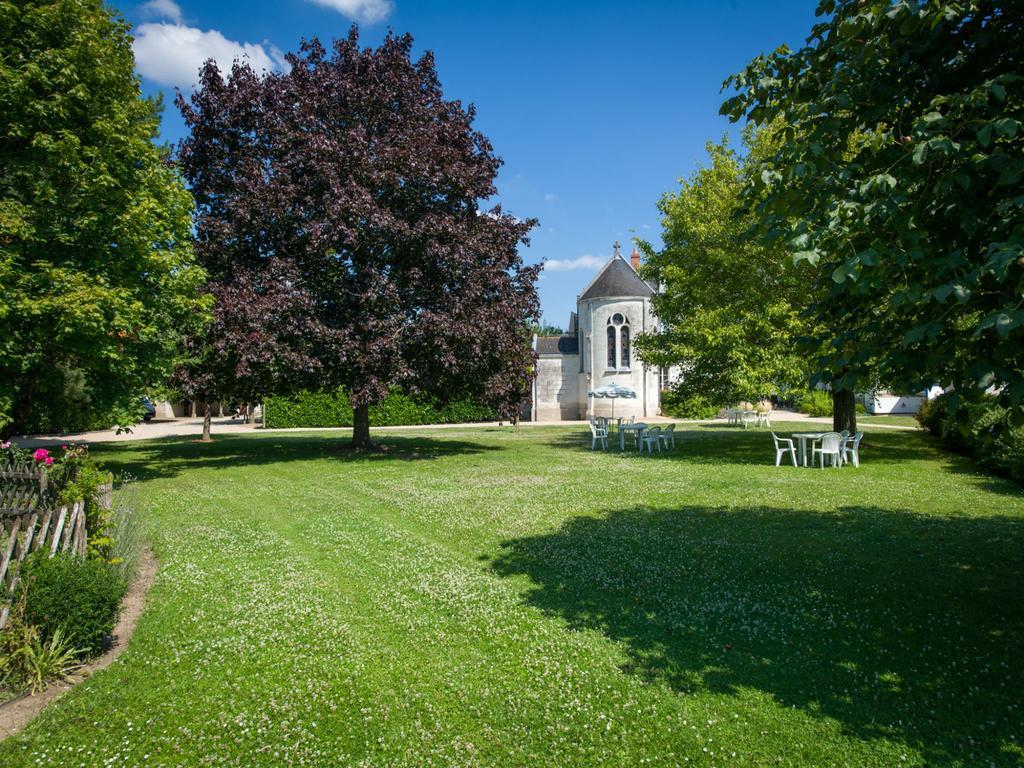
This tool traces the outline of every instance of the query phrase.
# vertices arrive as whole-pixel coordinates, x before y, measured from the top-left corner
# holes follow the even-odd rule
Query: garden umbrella
[[[590,390],[588,394],[591,397],[607,398],[612,400],[612,418],[614,418],[614,403],[617,398],[637,399],[637,394],[633,389],[619,384],[612,384]]]

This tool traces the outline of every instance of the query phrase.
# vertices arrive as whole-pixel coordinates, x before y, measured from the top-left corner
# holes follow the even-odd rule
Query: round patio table
[[[800,461],[804,467],[808,467],[807,460],[807,442],[811,440],[812,448],[814,444],[821,440],[827,432],[814,432],[812,433],[795,433],[791,436],[799,441],[799,449]]]

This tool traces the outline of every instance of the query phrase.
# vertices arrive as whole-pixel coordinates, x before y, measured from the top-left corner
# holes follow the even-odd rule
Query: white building
[[[577,298],[577,309],[571,316],[566,334],[559,336],[539,336],[534,338],[534,348],[538,356],[531,411],[532,420],[573,420],[608,415],[625,416],[647,417],[659,414],[660,374],[658,369],[645,367],[634,353],[633,340],[639,335],[653,330],[656,322],[650,302],[655,292],[637,273],[639,256],[635,249],[629,262],[623,258],[616,242],[613,255]],[[621,384],[636,392],[636,399],[618,399],[588,398],[588,391],[611,384]]]

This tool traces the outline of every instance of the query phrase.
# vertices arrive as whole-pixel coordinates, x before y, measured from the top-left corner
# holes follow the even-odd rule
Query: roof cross
[[[620,252],[621,246],[620,242],[617,239],[613,244],[613,256],[621,256]]]

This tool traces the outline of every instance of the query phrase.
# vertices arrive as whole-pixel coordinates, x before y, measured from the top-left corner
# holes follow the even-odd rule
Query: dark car
[[[149,422],[156,416],[156,408],[154,403],[147,397],[141,397],[141,403],[144,410],[143,419],[144,422]]]

